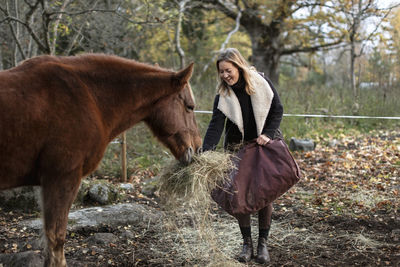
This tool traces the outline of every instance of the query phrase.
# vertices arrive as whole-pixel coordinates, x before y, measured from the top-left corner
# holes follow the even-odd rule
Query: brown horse
[[[27,185],[40,185],[42,189],[44,228],[47,239],[45,266],[67,266],[63,248],[65,240],[68,212],[80,186],[81,178],[94,171],[102,157],[108,143],[121,133],[140,121],[144,121],[163,144],[167,146],[176,158],[185,163],[190,162],[193,152],[200,148],[201,142],[194,115],[194,99],[188,82],[192,74],[193,64],[178,72],[171,71],[114,56],[100,55],[84,55],[76,57],[61,57],[41,56],[27,60],[19,66],[9,70],[0,72],[0,190]]]

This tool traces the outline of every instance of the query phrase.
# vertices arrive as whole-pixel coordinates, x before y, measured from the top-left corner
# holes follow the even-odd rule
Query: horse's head
[[[173,93],[160,99],[154,106],[150,115],[144,120],[147,124],[162,143],[168,147],[176,158],[183,163],[187,164],[191,162],[193,154],[201,149],[202,140],[199,133],[194,113],[195,103],[192,91],[189,82],[188,83],[193,71],[193,63],[186,68],[171,75],[170,84],[163,85],[167,87],[171,86]]]

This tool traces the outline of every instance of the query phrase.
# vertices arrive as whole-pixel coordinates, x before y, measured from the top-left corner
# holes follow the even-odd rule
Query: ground
[[[274,202],[273,222],[269,238],[270,266],[400,266],[400,136],[399,131],[383,131],[365,135],[344,135],[335,140],[320,139],[315,151],[294,153],[304,176],[291,190]],[[196,209],[181,208],[174,211],[164,211],[157,198],[143,196],[140,192],[140,183],[134,183],[137,188],[125,201],[139,203],[153,209],[161,211],[165,214],[160,221],[151,223],[144,222],[139,225],[123,225],[112,227],[105,224],[99,227],[68,233],[65,249],[68,266],[245,266],[234,259],[240,249],[241,243],[240,232],[234,219],[213,204],[209,213],[199,219]],[[35,251],[41,254],[38,242],[39,233],[25,228],[18,223],[24,219],[37,217],[39,214],[27,214],[22,212],[0,210],[0,254],[7,254],[25,251]],[[252,222],[254,240],[257,236],[257,221],[255,215]],[[106,238],[95,239],[99,233],[113,233]],[[246,266],[260,266],[252,261]],[[149,179],[145,175],[140,180]]]

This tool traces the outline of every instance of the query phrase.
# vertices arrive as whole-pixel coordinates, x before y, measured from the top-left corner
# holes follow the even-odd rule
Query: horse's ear
[[[175,81],[180,85],[178,86],[182,86],[188,82],[191,77],[192,76],[194,63],[193,62],[190,64],[185,68],[177,72],[174,78],[175,78]]]

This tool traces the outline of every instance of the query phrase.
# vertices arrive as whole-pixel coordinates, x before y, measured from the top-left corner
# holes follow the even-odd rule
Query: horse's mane
[[[23,71],[37,67],[42,66],[48,63],[58,63],[69,66],[77,68],[82,70],[86,67],[91,67],[98,66],[104,69],[111,69],[117,66],[121,69],[135,69],[135,71],[139,71],[142,73],[155,72],[159,73],[163,72],[166,73],[170,73],[173,71],[163,68],[162,68],[157,65],[153,65],[146,63],[138,62],[138,61],[117,56],[98,53],[87,53],[74,56],[57,56],[43,55],[24,60],[19,65],[9,71]]]
[[[90,62],[101,65],[110,66],[119,65],[129,67],[134,67],[141,70],[141,72],[155,72],[153,71],[162,72],[171,72],[171,70],[164,69],[147,63],[139,62],[135,60],[131,59],[127,59],[119,56],[103,54],[93,53],[87,54],[81,54],[74,57],[61,57],[61,59],[67,59],[79,61]]]

